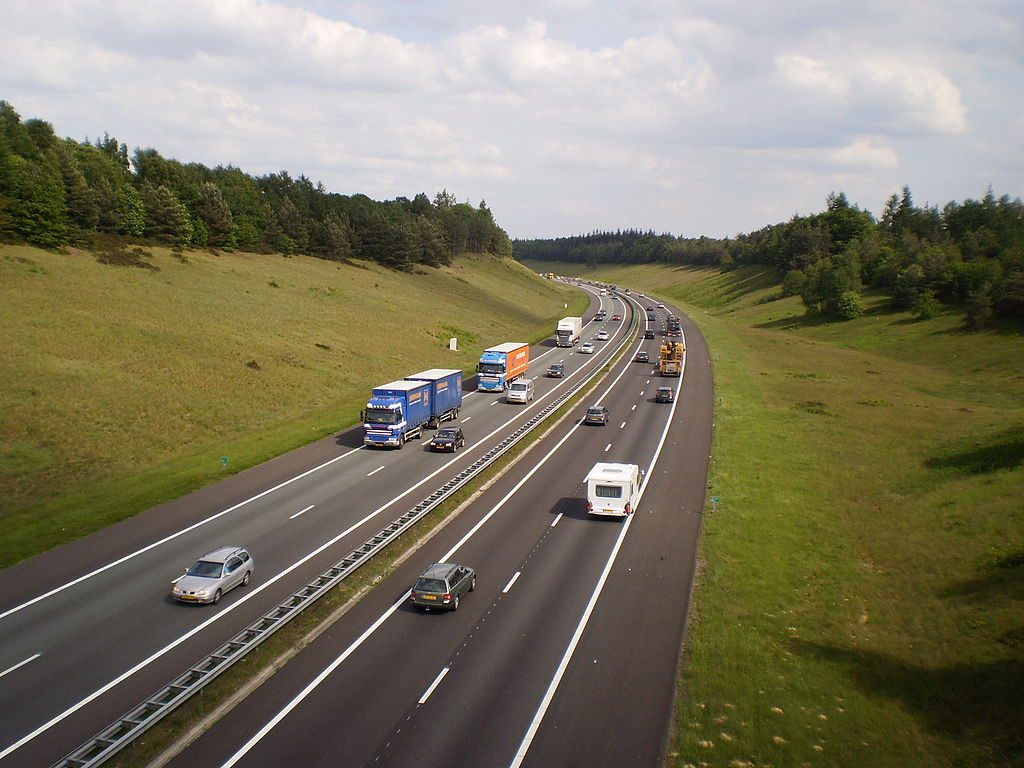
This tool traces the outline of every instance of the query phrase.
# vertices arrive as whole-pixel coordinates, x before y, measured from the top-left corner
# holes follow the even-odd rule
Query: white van
[[[611,463],[599,462],[590,471],[585,480],[587,487],[587,509],[590,514],[607,516],[624,517],[634,512],[638,502],[640,483],[640,471],[636,464]]]
[[[509,403],[527,403],[534,398],[535,390],[534,380],[523,377],[511,383],[507,389],[506,400]]]

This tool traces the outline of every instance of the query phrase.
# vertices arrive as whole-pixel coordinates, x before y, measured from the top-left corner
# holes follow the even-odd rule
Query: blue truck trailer
[[[462,403],[462,371],[452,369],[430,369],[407,377],[407,381],[429,382],[431,386],[431,416],[428,422],[427,427],[436,428],[441,422],[457,419]]]
[[[529,365],[529,345],[521,342],[507,342],[484,350],[477,366],[479,391],[498,392],[504,391],[510,383],[526,373]]]
[[[401,448],[408,439],[421,436],[423,427],[430,421],[432,414],[432,384],[428,381],[416,381],[403,380],[391,382],[373,389],[362,416],[364,431],[363,445]]]

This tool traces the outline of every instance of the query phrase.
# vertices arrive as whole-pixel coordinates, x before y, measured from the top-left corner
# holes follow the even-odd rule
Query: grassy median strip
[[[625,343],[596,376],[550,415],[542,425],[511,448],[473,481],[426,515],[392,544],[277,632],[257,649],[238,662],[186,703],[170,714],[110,761],[111,766],[163,765],[179,753],[339,619],[371,589],[386,578],[546,437],[606,378],[607,374],[629,349]]]
[[[747,268],[730,272],[645,265],[572,271],[649,292],[681,305],[699,325],[711,349],[716,403],[711,494],[722,498],[717,513],[706,513],[697,586],[679,684],[676,735],[670,766],[1024,766],[1024,504],[1024,339],[1018,327],[968,334],[955,311],[924,322],[892,309],[885,297],[867,294],[865,317],[841,324],[806,316],[798,298],[783,298],[772,270]]]

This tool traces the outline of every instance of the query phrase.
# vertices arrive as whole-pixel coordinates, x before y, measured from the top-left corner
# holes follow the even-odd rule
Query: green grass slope
[[[890,308],[882,297],[868,296],[866,316],[847,323],[825,323],[806,317],[798,298],[782,298],[772,271],[749,269],[726,272],[653,266],[582,268],[531,263],[534,268],[598,277],[679,302],[697,322],[710,343],[716,390],[715,443],[710,482],[722,505],[706,516],[694,607],[682,665],[672,766],[1024,766],[1024,336],[1011,329],[966,334],[956,313],[921,322]]]
[[[93,253],[73,250],[61,254],[22,246],[0,246],[0,319],[4,349],[0,357],[0,566],[7,565],[354,423],[372,386],[434,366],[472,370],[482,347],[508,340],[534,340],[550,335],[567,302],[578,312],[587,302],[578,292],[542,280],[512,260],[484,257],[459,258],[453,266],[410,273],[388,271],[372,263],[344,265],[310,258],[199,252],[176,254],[162,247],[120,255],[124,264],[100,263]],[[459,338],[459,352],[447,350],[450,336]]]

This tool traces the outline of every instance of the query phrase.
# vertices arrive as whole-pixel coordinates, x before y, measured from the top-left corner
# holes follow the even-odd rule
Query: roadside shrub
[[[791,296],[800,295],[803,291],[807,281],[807,277],[802,270],[790,270],[785,276],[782,287],[782,296]]]
[[[863,313],[863,305],[859,294],[854,291],[844,291],[835,303],[833,314],[837,317],[844,320],[851,320],[861,316]]]
[[[941,306],[931,290],[924,290],[915,301],[912,310],[915,317],[919,320],[926,320],[935,318],[939,313]]]

